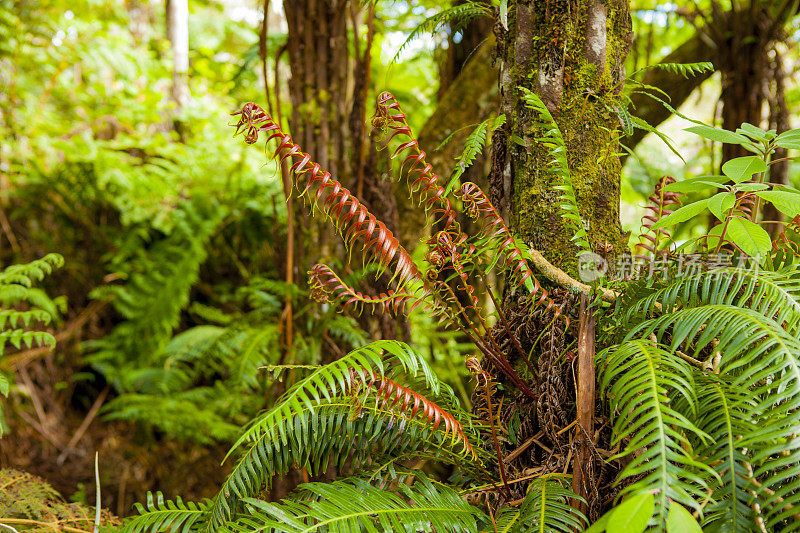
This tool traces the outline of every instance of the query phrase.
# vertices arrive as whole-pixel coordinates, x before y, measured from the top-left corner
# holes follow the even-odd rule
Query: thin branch
[[[591,296],[594,288],[571,277],[562,270],[551,264],[541,253],[531,247],[528,251],[534,265],[546,278],[571,292]],[[621,295],[621,293],[602,287],[598,287],[601,299],[609,303],[614,303]]]

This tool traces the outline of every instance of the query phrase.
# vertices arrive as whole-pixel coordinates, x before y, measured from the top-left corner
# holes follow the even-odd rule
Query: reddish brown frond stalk
[[[315,264],[308,273],[311,295],[315,300],[338,304],[344,309],[349,307],[360,313],[364,308],[368,308],[372,312],[379,311],[394,315],[403,315],[412,311],[422,304],[422,299],[414,294],[406,292],[398,292],[391,290],[376,297],[369,296],[357,291],[346,283],[329,267],[323,264]]]
[[[356,240],[362,240],[364,257],[375,261],[383,268],[388,268],[393,261],[395,265],[394,279],[401,287],[413,279],[425,284],[425,280],[409,254],[383,222],[376,217],[346,188],[326,171],[296,144],[262,108],[253,103],[247,103],[236,115],[241,115],[236,127],[236,134],[244,132],[246,142],[251,144],[257,141],[260,131],[271,133],[266,142],[275,138],[279,140],[274,156],[289,161],[291,170],[295,177],[295,185],[301,193],[323,211],[333,222],[348,247]]]
[[[392,130],[383,141],[386,145],[398,136],[405,136],[408,140],[397,146],[392,155],[393,159],[403,152],[408,152],[400,167],[405,168],[409,162],[407,178],[412,195],[418,195],[417,203],[423,205],[426,211],[433,211],[439,222],[443,222],[445,229],[449,230],[456,225],[455,221],[456,215],[443,187],[439,183],[439,176],[434,173],[432,165],[426,161],[426,153],[420,149],[418,141],[407,122],[405,114],[401,110],[399,103],[391,93],[385,92],[378,96],[376,109],[372,121],[373,127]]]
[[[482,407],[485,411],[490,424],[492,440],[494,446],[502,481],[507,495],[510,495],[510,491],[504,465],[505,462],[501,451],[492,403],[493,382],[490,375],[484,371],[477,356],[471,355],[466,360],[466,366],[470,373],[475,377],[477,382],[476,389],[476,393],[482,398],[485,403]]]
[[[517,246],[509,229],[491,202],[479,186],[471,182],[465,182],[457,194],[462,200],[466,214],[479,223],[481,230],[479,237],[488,243],[487,247],[494,252],[503,255],[503,268],[511,270],[517,286],[525,284],[526,280],[530,280],[532,285],[530,298],[537,304],[547,303],[546,310],[553,309],[557,318],[561,314],[559,307],[554,304],[547,291],[542,288],[519,247]]]
[[[362,370],[365,383],[365,389],[354,389],[354,393],[359,393],[363,390],[374,394],[380,403],[380,408],[391,410],[410,419],[419,416],[431,424],[434,431],[443,426],[444,436],[450,435],[453,441],[462,444],[464,454],[469,454],[476,460],[478,456],[473,447],[465,435],[462,424],[450,413],[430,399],[382,375],[366,370]],[[360,385],[362,380],[354,378],[353,382]]]
[[[654,192],[649,198],[645,214],[641,220],[641,224],[638,248],[643,249],[656,254],[663,241],[671,239],[669,231],[665,228],[652,229],[652,226],[662,218],[672,213],[674,208],[680,207],[680,193],[664,191],[664,186],[677,182],[672,176],[664,175],[655,185]]]

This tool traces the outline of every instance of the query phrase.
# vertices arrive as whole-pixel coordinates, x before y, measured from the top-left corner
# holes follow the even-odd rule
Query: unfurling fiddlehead
[[[367,262],[374,261],[380,265],[380,273],[394,261],[395,269],[393,278],[400,287],[414,281],[425,284],[424,279],[409,254],[383,222],[378,219],[346,188],[327,171],[322,170],[318,163],[311,161],[311,157],[300,148],[262,108],[253,103],[247,103],[236,115],[241,115],[236,127],[236,134],[244,133],[246,142],[250,144],[257,142],[260,131],[270,133],[267,142],[277,137],[279,143],[274,155],[282,161],[289,159],[291,170],[295,176],[295,185],[301,194],[322,210],[329,217],[343,237],[347,246],[351,247],[353,242],[360,239],[363,243],[362,249]]]

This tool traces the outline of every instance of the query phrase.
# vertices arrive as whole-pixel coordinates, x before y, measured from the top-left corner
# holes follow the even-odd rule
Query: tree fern
[[[279,503],[270,503],[250,498],[246,499],[247,516],[226,525],[225,530],[234,533],[253,532],[308,533],[316,531],[361,531],[376,532],[380,531],[435,532],[477,532],[480,523],[486,520],[485,515],[478,509],[464,501],[456,492],[445,485],[433,483],[420,473],[411,486],[400,484],[392,491],[377,488],[360,479],[349,479],[326,483],[307,483],[298,487],[307,497],[297,500],[284,500]]]
[[[542,136],[536,139],[548,150],[551,159],[549,166],[556,178],[555,189],[561,191],[562,201],[560,207],[567,226],[573,235],[572,239],[581,250],[591,250],[588,240],[588,235],[580,214],[572,182],[567,156],[566,146],[561,133],[553,117],[540,97],[525,87],[519,87],[526,107],[534,112],[537,117],[534,124],[543,130]]]

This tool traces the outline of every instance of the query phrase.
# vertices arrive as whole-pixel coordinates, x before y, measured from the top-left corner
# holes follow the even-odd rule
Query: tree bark
[[[171,96],[177,104],[179,108],[186,104],[189,97],[188,84],[189,51],[188,10],[188,0],[166,0],[166,24],[167,38],[170,43],[173,56],[173,80]]]
[[[628,0],[593,0],[576,3],[568,0],[546,1],[518,1],[509,22],[508,32],[497,24],[500,77],[501,108],[507,118],[506,159],[501,166],[509,178],[504,185],[504,195],[511,199],[511,224],[517,235],[542,253],[555,265],[569,272],[575,272],[577,250],[561,214],[561,193],[554,189],[554,176],[548,169],[551,155],[536,139],[543,133],[533,124],[537,119],[524,104],[520,87],[525,87],[537,93],[548,107],[564,137],[572,180],[582,221],[587,229],[591,246],[598,252],[608,250],[622,251],[627,243],[619,222],[621,164],[617,156],[619,120],[609,109],[616,102],[625,78],[624,60],[628,53],[632,37]]]

